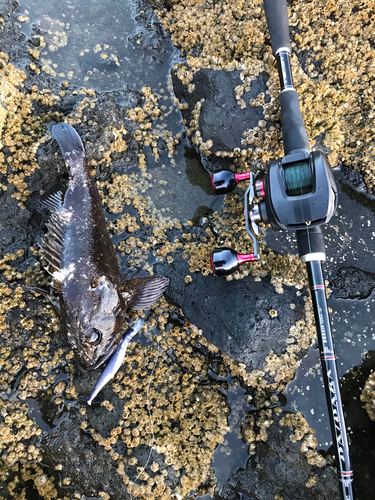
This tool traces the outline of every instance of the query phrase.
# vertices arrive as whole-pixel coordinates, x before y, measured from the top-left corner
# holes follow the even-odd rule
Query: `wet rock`
[[[373,371],[375,363],[375,351],[372,350],[365,354],[361,363],[349,371],[342,379],[342,397],[346,412],[346,424],[350,431],[349,435],[352,466],[354,473],[354,483],[356,498],[375,498],[375,484],[373,479],[375,472],[375,422],[370,419],[366,406],[366,382],[373,377]]]
[[[215,194],[212,186],[210,177],[204,167],[199,154],[192,148],[190,148],[185,151],[186,165],[186,174],[190,184],[195,185],[201,187],[207,194],[211,195]]]
[[[10,186],[10,187],[2,198],[2,202],[0,205],[0,248],[4,250],[7,253],[13,253],[20,249],[29,246],[32,242],[33,237],[28,228],[28,223],[30,216],[30,212],[19,209],[17,201],[12,195],[16,191],[14,187]]]
[[[189,274],[189,264],[180,256],[176,255],[172,264],[156,264],[156,272],[170,278],[170,284],[165,294],[168,300],[181,307],[185,316],[194,324],[203,330],[203,335],[211,342],[238,362],[244,363],[249,371],[263,368],[265,358],[272,348],[278,356],[285,351],[286,342],[290,326],[303,316],[304,300],[296,295],[297,289],[284,286],[284,294],[277,294],[268,277],[264,278],[261,282],[256,282],[252,276],[248,276],[241,280],[227,281],[214,275],[204,276],[198,273],[194,273],[192,283],[186,284],[184,277]],[[276,310],[278,315],[272,318],[269,311]],[[293,310],[285,304],[293,303],[297,306]]]
[[[45,433],[42,438],[42,442],[45,452],[46,460],[52,471],[55,470],[56,466],[62,466],[64,477],[69,477],[73,485],[78,484],[84,488],[86,496],[96,496],[98,492],[103,490],[112,495],[116,493],[120,496],[126,496],[126,490],[121,478],[116,472],[117,465],[107,453],[98,453],[98,445],[92,440],[90,435],[85,433],[80,427],[82,418],[79,418],[78,410],[75,410],[70,413],[69,419],[65,421],[51,434]],[[70,495],[74,492],[69,487]],[[97,411],[101,414],[100,407]],[[109,428],[110,422],[107,423]],[[55,473],[57,477],[59,473]]]
[[[163,8],[168,10],[171,8],[172,2],[169,0],[146,0],[150,5],[158,9],[162,9]]]
[[[12,0],[0,0],[0,15],[4,20],[1,26],[1,51],[5,52],[9,55],[12,49],[16,43],[22,41],[24,38],[24,36],[20,34],[17,24],[12,21],[11,17],[18,5],[16,1]],[[22,46],[19,45],[17,48],[17,56],[21,50],[22,52]]]
[[[0,14],[3,16],[9,15],[9,13],[13,11],[17,7],[17,3],[15,1],[11,0],[0,0]]]
[[[244,132],[258,125],[259,120],[265,120],[263,106],[251,107],[247,105],[245,109],[241,109],[236,99],[235,88],[243,83],[240,77],[241,71],[223,71],[205,68],[195,73],[191,83],[194,87],[194,91],[189,92],[188,87],[178,79],[176,71],[172,71],[172,76],[174,91],[180,102],[188,104],[188,108],[181,111],[188,126],[193,117],[193,111],[195,106],[200,100],[204,99],[200,112],[199,123],[199,128],[203,142],[213,140],[212,151],[231,151],[235,148],[244,148],[241,143]],[[241,97],[247,102],[257,97],[261,93],[266,93],[268,76],[264,72],[251,81],[251,89]]]
[[[337,272],[337,277],[332,280],[331,284],[333,292],[333,296],[336,298],[352,299],[356,298],[360,299],[364,299],[370,296],[375,287],[375,273],[366,272],[354,267],[342,267]]]
[[[256,454],[249,459],[245,469],[240,470],[230,479],[229,484],[225,486],[221,492],[222,498],[226,500],[235,500],[239,498],[255,500],[273,500],[277,499],[290,500],[302,499],[307,500],[339,500],[338,480],[335,470],[329,466],[321,468],[309,464],[306,457],[302,452],[300,442],[293,443],[290,439],[291,430],[274,423],[269,427],[267,441],[258,443]],[[312,478],[317,479],[314,485],[310,488],[305,485]]]
[[[341,171],[344,177],[349,184],[356,190],[363,193],[366,193],[374,198],[375,193],[374,189],[367,189],[363,174],[359,172],[344,164],[341,164]]]

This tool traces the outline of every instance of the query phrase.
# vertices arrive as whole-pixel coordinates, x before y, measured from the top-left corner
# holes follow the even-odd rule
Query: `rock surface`
[[[2,83],[7,86],[0,99],[0,130],[2,137],[0,187],[1,344],[0,349],[0,497],[7,499],[118,498],[197,498],[273,500],[339,500],[336,472],[315,450],[314,419],[328,421],[314,391],[300,393],[301,376],[291,382],[286,396],[282,393],[312,341],[296,337],[307,317],[305,279],[294,260],[283,255],[295,251],[290,236],[266,234],[267,246],[256,280],[251,274],[230,282],[208,273],[210,236],[204,232],[209,225],[214,234],[211,241],[249,244],[242,222],[243,194],[240,187],[233,198],[213,200],[206,171],[224,167],[243,170],[248,167],[235,149],[248,149],[250,167],[265,169],[259,158],[281,151],[263,146],[277,116],[266,117],[265,104],[248,106],[264,92],[264,103],[269,104],[268,86],[276,81],[272,64],[266,64],[247,90],[240,70],[204,68],[192,75],[190,90],[173,72],[168,88],[171,66],[178,58],[171,39],[147,4],[130,1],[132,33],[116,33],[119,51],[126,47],[133,59],[120,58],[122,67],[116,64],[116,47],[103,47],[108,41],[99,38],[103,26],[128,26],[124,4],[98,4],[82,16],[83,2],[76,6],[54,4],[56,20],[50,17],[50,5],[42,2],[27,6],[0,0],[0,43],[15,68],[1,56]],[[123,268],[130,264],[171,277],[171,285],[164,299],[144,314],[149,327],[129,349],[123,368],[90,408],[77,397],[89,394],[99,374],[80,370],[48,301],[24,291],[24,284],[48,285],[49,279],[41,265],[37,249],[49,215],[40,205],[41,196],[56,184],[66,183],[66,169],[49,132],[53,122],[70,119],[82,138],[102,197],[108,224]],[[343,374],[360,361],[364,351],[373,349],[374,203],[349,167],[349,176],[340,179],[342,202],[337,220],[333,219],[326,232],[329,259],[326,265],[333,290],[330,304],[340,350],[339,367]],[[353,460],[358,498],[370,498],[373,491],[373,426],[358,409],[359,391],[374,364],[371,358],[362,377],[355,372],[350,383],[343,384],[343,397],[353,440]],[[308,450],[323,467],[310,464],[299,442],[290,441],[292,430],[280,423],[283,418],[296,417],[301,400],[307,400],[316,412],[306,411],[305,431],[311,445]],[[250,19],[243,23],[244,12],[228,17],[246,27],[248,51],[261,46],[258,64],[270,49],[259,32],[265,17],[255,7]],[[77,44],[87,28],[79,22],[74,37],[66,17],[71,13],[95,27],[84,44]],[[205,256],[204,270],[191,272],[192,240]],[[312,74],[313,87],[306,94],[322,96],[324,106],[332,106],[333,98],[320,87]],[[243,145],[244,131],[256,128],[260,120],[265,122],[262,135]],[[228,156],[201,155],[194,149],[211,140],[211,150],[226,152]],[[308,366],[303,381],[309,386],[321,381],[315,366]],[[303,102],[309,126],[321,134],[320,126],[312,120],[307,99]],[[27,10],[43,19],[41,24],[26,22]],[[202,100],[198,122],[191,127],[194,107]],[[183,117],[192,132],[190,145],[180,121]],[[207,21],[218,6],[208,3],[204,13]],[[72,64],[74,85],[61,85],[66,78]],[[340,134],[330,116],[326,133]],[[172,11],[173,3],[154,1],[155,6]],[[167,217],[172,207],[181,216],[179,222]],[[303,60],[304,75],[312,73],[304,51]],[[95,84],[107,93],[79,89]],[[180,101],[182,115],[171,99],[173,91]],[[318,432],[316,438],[325,456],[327,448]],[[114,20],[111,13],[117,9],[122,15]],[[296,277],[287,273],[292,262]],[[131,312],[132,321],[143,312]],[[227,40],[236,44],[237,33]],[[204,49],[197,44],[195,57]],[[273,141],[280,139],[275,126]],[[296,41],[299,28],[292,27]]]
[[[224,500],[236,500],[240,491],[241,499],[268,500],[275,500],[275,493],[285,500],[303,499],[308,500],[328,500],[337,496],[337,481],[336,474],[333,468],[327,467],[323,469],[309,465],[305,456],[301,451],[301,446],[299,442],[291,443],[290,438],[291,430],[285,427],[276,424],[270,425],[268,441],[258,444],[259,453],[249,459],[245,469],[240,470],[230,479],[229,484],[220,492]]]
[[[213,275],[205,276],[194,273],[192,282],[187,284],[184,279],[189,273],[189,264],[176,254],[172,264],[156,264],[157,273],[167,276],[171,281],[165,295],[168,300],[181,308],[187,319],[203,330],[203,335],[223,352],[246,366],[247,371],[264,369],[264,358],[268,355],[271,346],[278,357],[285,351],[289,329],[303,314],[304,306],[303,297],[297,295],[298,290],[284,286],[284,294],[277,294],[268,277],[257,283],[251,275],[241,280],[226,281]],[[293,310],[289,304],[294,304]]]
[[[337,272],[337,276],[332,282],[333,292],[335,297],[347,299],[365,299],[369,297],[375,288],[375,274],[373,273],[365,272],[360,269],[352,267],[341,267]]]
[[[178,79],[176,71],[172,72],[174,90],[181,103],[188,105],[187,109],[182,109],[183,117],[188,125],[194,117],[193,111],[197,103],[202,102],[200,109],[198,127],[203,142],[213,140],[212,151],[232,151],[236,148],[246,149],[241,142],[246,131],[257,126],[260,120],[265,120],[264,109],[262,105],[251,107],[247,105],[244,109],[239,108],[235,90],[243,81],[240,70],[225,71],[203,68],[195,73],[191,82],[195,89],[191,91]],[[250,90],[242,94],[242,99],[247,102],[251,99],[256,99],[260,93],[266,94],[268,75],[261,74],[256,78],[252,80]],[[272,122],[267,121],[268,128]]]

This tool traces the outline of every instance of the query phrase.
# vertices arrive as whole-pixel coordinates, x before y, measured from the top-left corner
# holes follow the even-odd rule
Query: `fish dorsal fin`
[[[63,195],[60,189],[46,198],[41,200],[41,203],[48,208],[51,212],[55,212],[62,209],[63,205]]]
[[[63,243],[64,245],[64,221],[61,215],[61,211],[55,204],[50,220],[46,225],[48,230],[40,245],[40,255],[46,260],[49,265],[44,267],[52,276],[54,272],[57,272],[61,270]]]
[[[161,276],[147,276],[145,277],[140,277],[127,280],[120,285],[118,289],[123,296],[129,309],[148,309],[153,303],[159,299],[169,284],[169,279]]]

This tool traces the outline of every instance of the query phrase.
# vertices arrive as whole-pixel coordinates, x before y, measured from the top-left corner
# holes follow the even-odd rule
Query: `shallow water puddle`
[[[44,37],[45,47],[36,45],[35,50],[40,51],[39,59],[46,71],[63,81],[68,80],[71,84],[93,88],[99,91],[108,91],[128,86],[138,91],[145,85],[150,85],[155,88],[160,83],[166,86],[169,69],[178,56],[178,52],[171,43],[170,39],[163,31],[150,6],[144,5],[141,1],[131,0],[126,2],[106,0],[99,2],[87,0],[76,2],[69,0],[46,2],[39,1],[31,2],[20,0],[18,9],[19,15],[30,20],[21,26],[25,36],[40,35]]]
[[[211,370],[209,373],[215,380],[226,380],[228,384],[228,389],[225,394],[227,399],[227,403],[231,411],[228,420],[228,425],[231,429],[224,437],[224,443],[218,446],[214,453],[212,462],[212,466],[217,483],[216,491],[220,494],[221,489],[228,481],[231,476],[241,467],[245,467],[249,456],[249,448],[248,444],[244,443],[241,437],[241,431],[240,426],[241,422],[249,411],[254,409],[247,400],[248,394],[230,374],[225,378],[217,378]],[[207,496],[197,498],[208,498]]]
[[[144,194],[149,209],[157,210],[163,218],[172,220],[176,218],[181,221],[192,220],[197,223],[202,216],[213,212],[219,200],[213,193],[208,172],[204,169],[198,153],[190,147],[187,138],[182,138],[175,155],[169,159],[164,152],[157,164],[148,148],[145,148],[148,167],[148,171],[152,176],[151,185]]]

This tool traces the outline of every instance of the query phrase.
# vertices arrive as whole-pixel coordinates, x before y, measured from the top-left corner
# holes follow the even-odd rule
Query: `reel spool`
[[[311,192],[313,188],[313,183],[312,174],[307,162],[300,163],[298,162],[293,164],[289,165],[284,168],[284,173],[286,192],[287,196],[294,196],[303,195]]]

